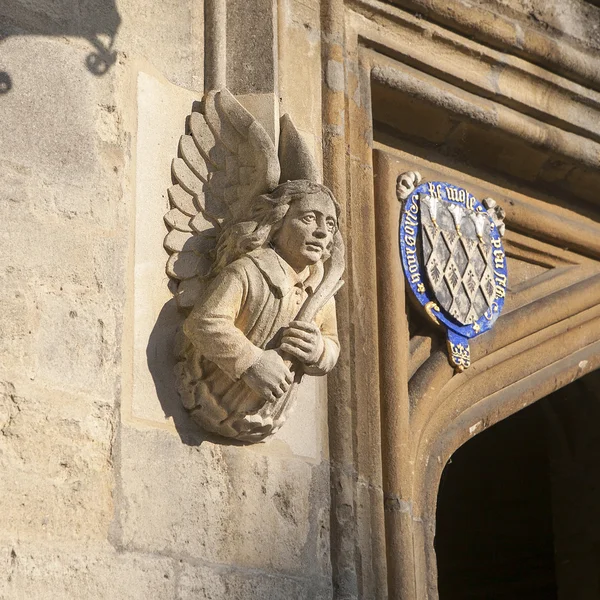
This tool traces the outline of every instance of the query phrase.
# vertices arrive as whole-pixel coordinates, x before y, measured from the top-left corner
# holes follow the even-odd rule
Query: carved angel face
[[[272,241],[279,255],[294,269],[298,272],[322,259],[325,251],[332,241],[337,228],[337,220],[336,209],[330,197],[323,193],[308,195],[291,203],[279,229]]]

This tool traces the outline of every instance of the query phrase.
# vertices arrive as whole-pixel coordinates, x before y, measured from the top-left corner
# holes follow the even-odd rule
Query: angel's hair
[[[291,203],[304,198],[309,195],[323,194],[330,198],[334,205],[337,218],[340,214],[340,206],[329,189],[323,185],[307,180],[293,180],[279,185],[269,194],[265,194],[256,198],[247,214],[238,221],[232,224],[221,233],[215,251],[215,260],[209,276],[214,276],[229,264],[246,254],[256,249],[268,246],[276,233],[279,229]],[[327,250],[323,255],[323,261],[330,257]]]

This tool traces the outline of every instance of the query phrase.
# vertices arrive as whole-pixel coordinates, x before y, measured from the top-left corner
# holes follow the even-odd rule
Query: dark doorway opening
[[[476,436],[456,451],[444,470],[439,488],[435,545],[438,565],[439,600],[600,600],[600,377],[596,371],[502,421]]]

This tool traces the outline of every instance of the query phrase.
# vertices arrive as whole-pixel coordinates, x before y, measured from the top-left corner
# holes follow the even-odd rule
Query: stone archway
[[[455,452],[443,472],[438,492],[435,547],[437,558],[440,600],[466,597],[493,600],[597,598],[600,591],[600,563],[598,519],[598,496],[600,488],[600,436],[596,425],[600,416],[599,372],[594,371],[498,423],[470,440]]]
[[[398,297],[404,297],[404,284],[395,248],[389,241],[380,243],[378,258],[390,270],[379,275],[380,313],[380,343],[389,355],[402,357],[398,362],[391,361],[381,370],[384,414],[383,437],[394,436],[397,445],[384,456],[384,473],[404,492],[402,496],[387,494],[387,521],[388,561],[398,560],[398,574],[415,587],[401,598],[437,598],[437,572],[434,545],[438,488],[444,466],[455,451],[477,434],[600,366],[600,264],[586,256],[534,238],[526,229],[534,208],[524,203],[522,220],[511,224],[505,241],[511,276],[507,309],[492,332],[476,339],[472,345],[473,366],[458,376],[449,365],[442,336],[426,322],[408,300],[403,309],[398,309]],[[397,226],[398,207],[391,203],[395,175],[416,165],[400,152],[377,151],[375,159],[380,233],[377,240],[388,240]],[[469,179],[445,167],[422,161],[419,167],[426,177]],[[406,398],[403,430],[389,431],[393,410],[400,415],[402,397]],[[390,556],[390,548],[402,547],[401,555]],[[469,180],[467,187],[477,190],[477,182]]]
[[[472,598],[490,600],[557,600],[557,585],[554,552],[551,470],[544,403],[542,399],[475,436],[454,452],[443,471],[438,491],[436,518],[435,548],[438,573],[438,590],[441,600]]]
[[[395,600],[435,600],[438,596],[434,545],[438,488],[444,465],[456,450],[475,435],[600,366],[600,227],[598,223],[598,142],[594,119],[585,118],[587,100],[553,70],[506,58],[510,56],[388,5],[364,0],[329,2],[325,14],[327,74],[323,88],[324,178],[344,204],[348,244],[347,283],[339,298],[338,315],[343,338],[341,360],[329,380],[329,422],[332,469],[332,559],[334,584],[340,598],[389,598]],[[472,342],[472,368],[457,376],[449,365],[442,335],[422,320],[407,300],[398,249],[399,206],[394,191],[398,174],[418,169],[426,180],[446,181],[467,189],[479,199],[491,195],[507,209],[507,249],[510,288],[505,309],[494,330]],[[344,72],[344,86],[332,74]]]

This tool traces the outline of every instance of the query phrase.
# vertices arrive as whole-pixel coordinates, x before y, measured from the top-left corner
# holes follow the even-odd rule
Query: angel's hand
[[[266,350],[256,362],[246,370],[242,377],[245,383],[254,391],[261,396],[269,401],[274,402],[287,392],[293,380],[293,375],[282,358],[276,350]]]
[[[292,321],[289,326],[283,333],[280,350],[296,358],[305,365],[313,365],[317,363],[323,354],[324,348],[324,342],[320,331],[317,325],[311,322],[299,321]]]

